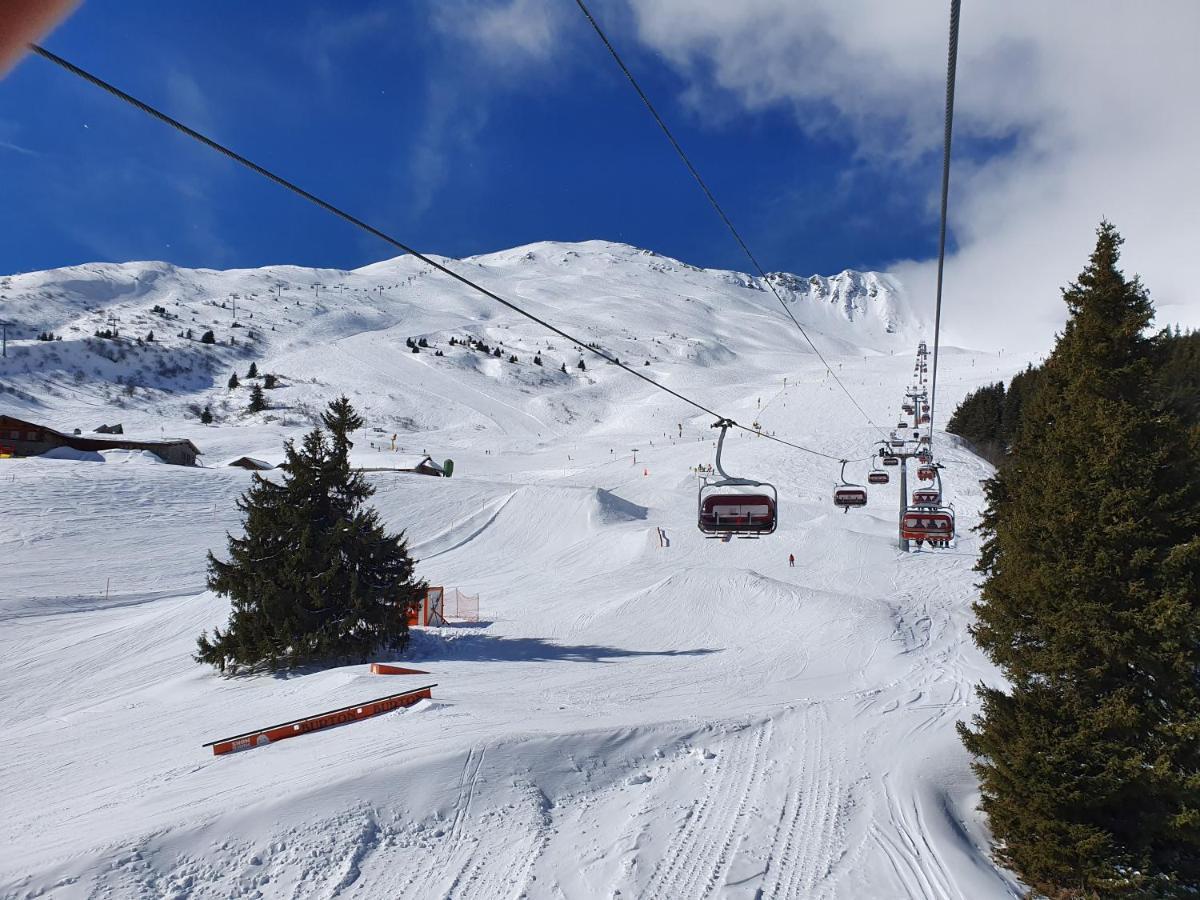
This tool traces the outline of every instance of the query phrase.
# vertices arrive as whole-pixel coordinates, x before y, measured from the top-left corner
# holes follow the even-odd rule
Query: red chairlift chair
[[[721,538],[736,536],[740,538],[756,538],[776,531],[778,515],[778,496],[776,488],[768,483],[730,476],[722,468],[723,441],[728,428],[734,425],[733,420],[723,419],[713,425],[721,429],[714,466],[721,477],[710,482],[706,477],[699,487],[697,524],[700,531],[710,537]],[[761,489],[754,492],[743,490],[747,488]]]

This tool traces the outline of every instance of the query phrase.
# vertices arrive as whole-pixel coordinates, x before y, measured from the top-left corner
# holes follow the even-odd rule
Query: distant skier
[[[788,561],[789,563],[789,567],[795,567],[795,559],[794,554],[789,553]]]

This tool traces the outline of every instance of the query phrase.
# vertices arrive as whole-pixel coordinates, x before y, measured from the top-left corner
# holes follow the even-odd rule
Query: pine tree
[[[999,463],[1006,449],[1006,443],[1002,431],[1005,388],[1002,382],[991,385],[986,385],[966,396],[955,410],[947,425],[947,431],[965,438],[977,453],[995,464]]]
[[[1070,317],[1024,408],[1009,456],[988,485],[979,571],[985,575],[974,638],[1010,681],[1009,692],[980,686],[983,709],[971,728],[959,727],[981,781],[982,805],[998,843],[997,855],[1039,893],[1065,898],[1190,896],[1200,877],[1200,578],[1200,482],[1195,473],[1196,446],[1154,395],[1153,340],[1145,336],[1153,308],[1137,278],[1127,282],[1117,267],[1121,238],[1105,221],[1088,267],[1064,293]]]
[[[252,386],[248,407],[248,411],[252,413],[263,411],[269,408],[262,387],[257,383]]]
[[[586,366],[584,360],[581,358],[578,364],[578,369],[581,371],[586,371]]]
[[[231,390],[236,389],[239,385],[239,381],[236,372],[231,374],[231,375],[228,381],[228,388]]]
[[[201,337],[200,342],[206,344],[215,344],[216,342],[215,336],[213,330],[206,330]]]
[[[267,389],[273,389],[276,385],[276,376],[271,373],[266,373],[263,378],[263,387]]]
[[[201,423],[207,425],[212,423],[213,417],[209,407],[205,406],[201,412],[200,417]]]
[[[209,554],[208,588],[231,599],[232,609],[227,627],[198,637],[196,660],[234,674],[245,668],[289,668],[313,662],[361,661],[377,650],[402,648],[407,640],[406,610],[423,594],[424,584],[415,580],[403,533],[388,534],[375,511],[364,506],[374,491],[361,474],[349,467],[350,433],[363,424],[344,396],[330,404],[319,426],[307,435],[298,448],[290,440],[285,446],[282,481],[274,482],[255,474],[252,485],[237,504],[245,515],[244,536],[228,538],[229,560],[224,562]]]
[[[247,378],[252,379],[258,377],[258,371],[256,363],[252,361],[249,367],[247,374]]]

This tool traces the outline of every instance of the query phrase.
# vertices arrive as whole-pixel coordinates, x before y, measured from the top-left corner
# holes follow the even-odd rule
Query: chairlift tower
[[[905,553],[910,551],[910,541],[903,536],[902,523],[904,517],[908,510],[907,463],[909,459],[916,458],[921,454],[922,450],[911,451],[905,447],[895,447],[893,442],[880,442],[887,445],[880,450],[879,456],[892,456],[899,459],[900,477],[900,496],[899,515],[897,527],[898,531],[898,548]]]
[[[912,406],[914,411],[912,415],[914,429],[918,428],[922,406],[926,403],[927,397],[927,392],[923,389],[916,390],[910,389],[903,394]]]
[[[15,323],[4,320],[0,320],[0,358],[7,358],[7,327],[15,327]]]

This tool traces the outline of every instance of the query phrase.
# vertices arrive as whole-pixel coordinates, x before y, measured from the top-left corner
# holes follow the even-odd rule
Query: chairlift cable
[[[783,299],[749,247],[640,85],[584,2],[576,0],[577,5],[626,77],[688,170],[751,264],[754,270],[775,297],[784,311],[837,384],[870,425],[884,435],[884,429],[877,425],[837,375]]]
[[[726,418],[704,405],[661,383],[532,313],[351,214],[278,175],[125,91],[36,44],[29,44],[31,51],[217,152],[321,208],[452,278],[565,339],[697,409],[717,419]],[[828,459],[837,460],[841,458],[734,423],[736,427],[800,451]]]
[[[960,14],[960,0],[951,0],[944,125],[941,197],[938,258],[936,288],[935,321],[929,421],[930,446],[931,450],[936,397],[940,328],[943,288],[943,278],[947,225],[947,216],[954,103]]]

